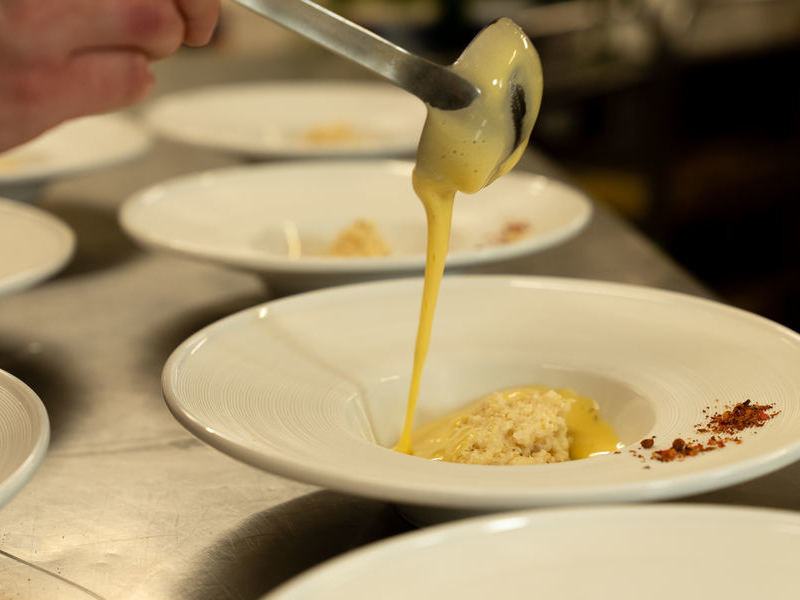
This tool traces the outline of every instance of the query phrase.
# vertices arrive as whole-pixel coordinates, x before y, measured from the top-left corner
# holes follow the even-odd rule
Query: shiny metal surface
[[[52,428],[51,449],[33,480],[0,512],[0,598],[43,599],[253,600],[295,574],[346,550],[411,529],[391,505],[310,487],[249,468],[199,443],[173,420],[160,395],[160,368],[174,347],[199,328],[227,314],[265,300],[269,294],[258,278],[217,267],[140,250],[121,233],[116,221],[116,208],[130,193],[168,177],[234,163],[232,158],[160,141],[149,155],[129,164],[57,182],[46,189],[40,205],[68,222],[78,234],[75,261],[61,276],[23,293],[0,297],[0,367],[22,379],[40,395],[49,411]],[[703,295],[708,293],[646,239],[600,207],[585,232],[564,245],[502,267],[480,270],[557,275],[629,282]],[[242,60],[191,53],[159,66],[159,91],[246,78],[352,75],[347,66],[312,52],[303,62]],[[800,509],[800,466],[796,464],[751,482],[688,500]],[[544,157],[530,153],[519,168],[555,173]]]
[[[307,0],[234,0],[240,4],[265,17],[288,28],[334,52],[367,68],[413,94],[434,107],[449,110],[459,109],[469,105],[480,92],[471,83],[442,66],[415,55],[362,27],[325,8]]]

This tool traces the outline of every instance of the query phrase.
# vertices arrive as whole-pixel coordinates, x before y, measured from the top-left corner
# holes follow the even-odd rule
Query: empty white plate
[[[168,95],[156,100],[146,112],[146,120],[157,133],[176,141],[252,157],[393,156],[415,152],[426,113],[423,103],[410,94],[388,84],[356,81],[288,82],[254,83],[200,88]]]
[[[800,335],[765,319],[715,302],[659,290],[618,284],[553,278],[453,276],[444,280],[423,381],[416,423],[421,424],[464,406],[487,393],[509,387],[534,384],[571,389],[594,398],[626,447],[620,453],[555,464],[505,467],[446,463],[407,456],[390,450],[399,437],[404,416],[421,293],[421,280],[411,279],[355,285],[309,293],[256,306],[206,327],[183,343],[166,363],[162,383],[170,411],[196,436],[233,457],[279,475],[351,493],[401,503],[412,520],[431,521],[454,516],[453,510],[488,511],[552,505],[646,501],[695,494],[747,480],[787,465],[800,457]],[[755,431],[744,431],[743,442],[669,464],[631,455],[644,437],[656,436],[656,448],[668,447],[675,438],[692,437],[705,409],[746,401],[772,405],[780,414]]]
[[[0,506],[5,504],[26,484],[38,467],[46,452],[49,440],[49,423],[45,408],[36,394],[26,385],[18,379],[0,369]]]
[[[0,294],[20,290],[31,286],[61,270],[71,258],[75,248],[75,237],[71,229],[59,219],[38,208],[18,202],[0,198]]]
[[[329,160],[230,168],[187,176],[159,184],[135,195],[121,207],[120,218],[123,229],[144,245],[263,274],[278,289],[294,291],[371,279],[423,273],[425,261],[426,226],[424,210],[411,185],[411,161],[337,161]],[[454,268],[514,258],[556,245],[575,235],[590,219],[592,205],[579,190],[539,175],[515,171],[475,195],[457,195],[447,267]],[[389,256],[367,257],[325,256],[326,250],[340,232],[360,218],[373,223],[392,251]],[[501,236],[508,226],[518,226],[526,230],[520,238],[504,243]]]
[[[64,123],[29,143],[0,154],[0,194],[20,200],[31,200],[40,185],[53,178],[111,166],[136,157],[143,153],[150,147],[151,139],[148,133],[133,121],[121,115],[109,114],[81,118]]]
[[[757,598],[788,600],[796,598],[796,560],[800,553],[800,515],[786,511],[705,506],[674,505],[540,510],[458,522],[400,536],[354,551],[313,569],[266,596],[264,600],[307,600],[323,598],[418,600],[509,598],[520,596],[564,600],[621,600],[693,598],[724,598],[728,600],[750,600]]]

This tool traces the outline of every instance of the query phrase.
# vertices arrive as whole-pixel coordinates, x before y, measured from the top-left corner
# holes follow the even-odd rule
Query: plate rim
[[[0,385],[7,389],[11,388],[15,391],[14,398],[26,407],[26,414],[34,414],[37,418],[33,423],[39,427],[39,435],[27,456],[5,480],[0,480],[0,507],[11,501],[29,481],[38,469],[48,450],[50,438],[50,424],[48,415],[45,407],[39,396],[26,384],[20,379],[4,370],[0,369]]]
[[[58,164],[32,172],[14,174],[14,171],[0,171],[0,186],[13,186],[29,184],[68,175],[78,175],[98,169],[113,167],[143,155],[153,146],[153,136],[132,117],[127,115],[116,113],[107,114],[79,117],[66,122],[71,123],[86,119],[92,119],[95,123],[107,124],[127,130],[128,140],[127,146],[119,147],[115,146],[113,151],[95,155],[93,159],[76,165],[68,166]],[[41,135],[55,132],[54,129]],[[25,145],[12,149],[17,150]]]
[[[25,290],[51,277],[63,269],[72,259],[76,251],[77,239],[75,233],[69,225],[56,216],[40,208],[8,198],[0,197],[0,212],[8,211],[23,215],[52,232],[54,237],[59,237],[61,251],[58,255],[54,255],[49,261],[36,267],[4,278],[0,277],[0,296],[9,293]]]
[[[205,326],[182,342],[169,356],[162,370],[162,395],[172,416],[198,439],[237,460],[279,476],[360,496],[408,505],[473,510],[521,509],[536,506],[645,502],[683,497],[731,486],[775,471],[800,459],[800,438],[794,442],[750,458],[690,473],[667,476],[661,479],[600,486],[593,484],[566,486],[548,490],[506,489],[487,496],[482,489],[454,490],[446,485],[418,484],[405,481],[401,483],[372,480],[352,474],[331,473],[327,469],[273,453],[268,456],[252,450],[216,430],[210,430],[182,407],[171,380],[182,360],[213,331],[241,319],[246,319],[266,307],[274,313],[286,304],[313,302],[321,296],[355,294],[364,288],[421,285],[421,278],[406,278],[346,285],[307,292],[266,302],[234,313]],[[541,289],[580,290],[602,295],[653,300],[653,296],[723,311],[773,329],[777,333],[792,338],[800,346],[800,333],[764,317],[719,301],[674,291],[634,284],[585,279],[524,275],[449,275],[441,285],[471,285],[488,282],[507,286],[522,285]],[[476,465],[454,465],[465,468],[476,468]],[[537,468],[528,465],[513,468]]]
[[[417,142],[395,143],[360,148],[336,149],[327,148],[311,149],[295,149],[266,144],[241,144],[225,139],[212,140],[208,135],[195,135],[166,125],[157,118],[160,111],[172,104],[179,104],[199,95],[213,93],[233,93],[252,90],[284,93],[289,90],[306,91],[313,88],[315,93],[332,88],[354,90],[358,88],[362,90],[370,88],[383,91],[397,90],[398,97],[408,95],[412,101],[414,97],[404,93],[394,86],[377,79],[335,79],[296,80],[283,78],[270,81],[249,81],[201,86],[169,93],[155,99],[144,108],[143,119],[151,131],[167,140],[203,149],[256,159],[345,157],[364,158],[371,156],[397,156],[414,153]],[[421,132],[424,115],[419,122]]]
[[[600,506],[569,506],[527,509],[467,518],[451,522],[437,524],[405,532],[369,543],[323,561],[283,582],[262,596],[258,600],[289,600],[303,597],[304,587],[314,584],[318,578],[327,578],[341,571],[366,562],[366,558],[378,560],[384,555],[416,548],[445,545],[454,538],[481,535],[490,537],[509,529],[528,530],[542,523],[552,526],[553,521],[566,522],[575,521],[579,522],[588,518],[613,516],[640,521],[649,518],[662,518],[666,515],[678,520],[694,517],[729,519],[735,522],[741,522],[743,518],[749,522],[778,524],[787,523],[794,527],[800,527],[800,514],[789,510],[771,507],[726,505],[703,503],[683,503],[663,504],[643,503],[633,506],[626,504],[611,504]]]
[[[414,161],[395,159],[368,159],[360,160],[338,159],[310,159],[283,163],[229,166],[176,177],[138,191],[124,201],[118,211],[118,221],[125,232],[140,244],[153,250],[164,251],[188,258],[210,262],[266,275],[309,275],[352,276],[383,273],[400,274],[422,271],[426,262],[423,254],[410,256],[346,258],[332,257],[307,257],[292,259],[266,254],[262,257],[243,256],[234,252],[221,253],[209,248],[175,239],[164,239],[135,224],[133,214],[152,195],[172,186],[182,186],[207,176],[230,177],[263,173],[294,171],[301,173],[310,169],[335,171],[341,168],[391,172],[401,168],[411,170]],[[542,174],[523,171],[512,171],[504,179],[538,181],[570,193],[578,207],[578,214],[567,225],[545,234],[529,236],[508,244],[498,244],[473,250],[448,252],[446,268],[461,268],[503,261],[525,256],[557,246],[574,238],[587,227],[594,214],[594,206],[588,195],[574,185]]]

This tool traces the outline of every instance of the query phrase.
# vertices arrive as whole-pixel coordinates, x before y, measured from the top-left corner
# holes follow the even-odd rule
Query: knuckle
[[[126,17],[127,28],[134,39],[142,39],[146,51],[151,55],[158,58],[171,54],[179,47],[183,37],[183,21],[174,3],[170,1],[156,0],[133,2],[128,9]]]

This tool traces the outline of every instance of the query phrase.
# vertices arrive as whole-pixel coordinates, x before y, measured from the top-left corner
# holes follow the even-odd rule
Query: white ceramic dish
[[[75,236],[71,229],[59,219],[37,208],[18,202],[0,198],[0,294],[16,291],[29,287],[51,276],[63,268],[72,257],[75,246]]]
[[[235,458],[280,475],[351,493],[400,503],[412,521],[431,521],[452,517],[459,511],[496,511],[537,506],[644,501],[684,496],[738,483],[776,469],[800,458],[800,335],[760,317],[710,301],[654,289],[599,282],[546,278],[453,276],[444,280],[416,420],[418,425],[463,406],[486,393],[511,386],[537,384],[570,388],[594,398],[626,447],[638,449],[641,439],[655,434],[659,446],[692,434],[705,406],[752,400],[782,411],[755,434],[746,431],[743,443],[677,462],[645,464],[627,451],[561,464],[506,467],[450,464],[406,456],[388,449],[398,440],[404,413],[422,281],[410,279],[350,286],[310,293],[248,309],[205,328],[184,342],[167,361],[162,381],[167,403],[178,420],[199,438]]]
[[[423,103],[408,93],[388,84],[352,81],[287,82],[253,83],[203,88],[172,94],[156,100],[146,112],[146,120],[157,133],[175,141],[251,157],[392,156],[411,154],[415,151],[426,113]]]
[[[266,596],[264,600],[307,600],[325,598],[400,600],[439,600],[446,597],[467,600],[516,597],[613,600],[705,598],[790,600],[796,598],[796,558],[800,553],[800,515],[786,511],[731,507],[665,505],[659,506],[581,508],[540,510],[469,520],[403,535],[350,553],[311,570]]]
[[[40,399],[31,389],[18,379],[0,369],[0,506],[6,504],[26,484],[38,467],[46,452],[49,440],[49,421],[44,407]]]
[[[423,273],[426,233],[425,213],[411,186],[412,162],[387,160],[383,161],[315,161],[232,168],[192,175],[161,184],[135,195],[120,208],[121,227],[143,245],[261,273],[277,288],[294,291],[364,280]],[[513,172],[475,195],[457,196],[448,264],[449,269],[519,257],[561,243],[576,234],[590,219],[591,204],[581,191],[538,175]],[[360,218],[374,222],[394,253],[385,257],[324,257],[324,253],[339,232]],[[531,233],[511,243],[500,244],[496,239],[508,222],[528,225]],[[298,257],[291,256],[290,249],[299,243],[301,250]]]
[[[64,123],[29,143],[0,154],[0,195],[26,201],[32,200],[41,185],[56,177],[71,175],[94,169],[115,165],[143,154],[150,147],[151,138],[144,128],[123,115],[109,114],[81,118]]]

